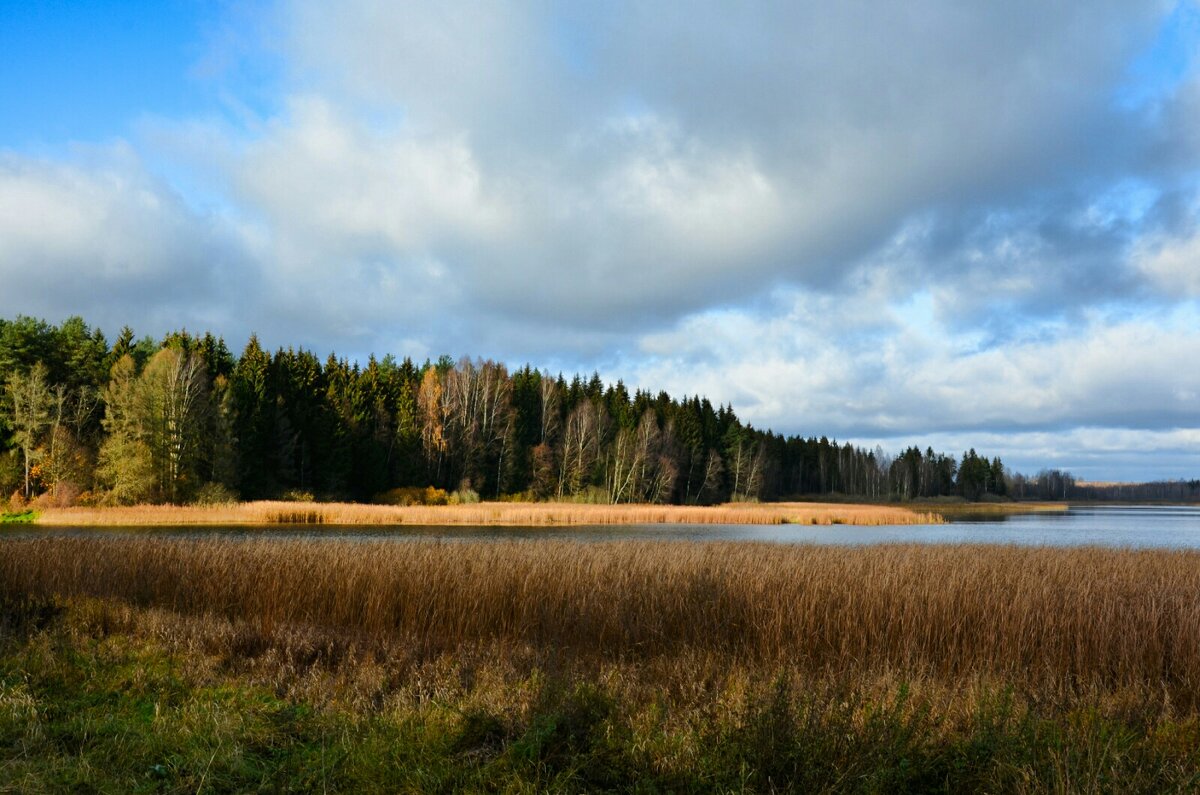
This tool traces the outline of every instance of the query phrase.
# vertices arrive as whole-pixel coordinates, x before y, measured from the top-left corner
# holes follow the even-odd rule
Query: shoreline
[[[963,514],[1008,514],[1067,510],[1066,503],[934,504],[924,503],[910,505],[800,502],[782,503],[734,503],[714,506],[632,505],[601,505],[553,502],[539,503],[486,502],[443,506],[393,506],[347,503],[312,503],[259,501],[222,505],[200,506],[151,505],[99,507],[48,508],[41,511],[33,524],[46,527],[165,526],[207,525],[212,526],[323,525],[338,526],[438,525],[530,527],[557,526],[658,524],[829,525],[841,524],[859,526],[941,524]]]

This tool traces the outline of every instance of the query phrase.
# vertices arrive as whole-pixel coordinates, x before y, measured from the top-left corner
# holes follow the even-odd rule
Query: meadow
[[[0,599],[5,604],[0,657],[0,781],[13,789],[181,790],[284,788],[341,791],[1024,791],[1192,791],[1200,780],[1200,554],[1192,552],[956,546],[815,547],[742,544],[511,542],[454,544],[88,536],[7,539],[0,563]]]

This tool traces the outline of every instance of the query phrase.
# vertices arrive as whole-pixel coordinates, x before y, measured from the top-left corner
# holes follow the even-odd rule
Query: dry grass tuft
[[[476,525],[521,526],[654,524],[717,524],[902,525],[942,523],[942,517],[933,511],[916,511],[894,506],[807,503],[735,503],[718,506],[600,505],[565,503],[487,503],[435,506],[398,506],[340,503],[263,502],[205,506],[142,505],[138,506],[46,509],[37,522],[45,526],[76,526],[259,525],[267,524],[382,525]]]
[[[890,671],[954,682],[980,676],[1013,677],[1032,686],[1164,689],[1180,704],[1200,704],[1200,552],[957,546],[898,546],[847,548],[734,544],[511,542],[468,544],[269,540],[44,537],[9,539],[0,562],[0,599],[97,597],[252,627],[259,642],[242,636],[238,643],[269,645],[279,632],[351,638],[357,647],[406,648],[419,655],[447,653],[483,644],[546,650],[578,660],[655,660],[705,654],[734,662],[781,664],[821,675]]]

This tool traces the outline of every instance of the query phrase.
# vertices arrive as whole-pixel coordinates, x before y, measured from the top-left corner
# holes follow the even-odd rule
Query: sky
[[[237,351],[252,331],[269,347],[295,345],[351,357],[472,355],[564,373],[598,371],[607,380],[730,404],[754,426],[896,450],[913,443],[955,453],[973,446],[1023,472],[1058,466],[1097,481],[1200,477],[1200,3],[1183,2],[746,2],[314,2],[310,1],[0,2],[0,316],[32,315],[56,322],[76,313],[113,336],[123,324],[156,336],[177,328],[221,333]]]

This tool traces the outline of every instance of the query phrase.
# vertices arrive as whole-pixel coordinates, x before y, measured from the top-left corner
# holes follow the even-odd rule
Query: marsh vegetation
[[[944,521],[939,513],[897,506],[803,503],[738,503],[719,506],[605,505],[575,503],[479,503],[454,505],[408,506],[368,505],[348,503],[263,502],[196,506],[152,505],[56,508],[43,510],[37,523],[48,526],[276,525],[307,524],[346,526],[375,525],[424,525],[428,526],[471,525],[540,527],[547,526],[653,524],[714,525],[718,524],[891,525],[934,524]]]
[[[943,677],[1018,674],[1027,682],[1162,687],[1180,704],[1197,704],[1200,684],[1200,554],[1189,552],[912,546],[849,548],[731,544],[512,542],[466,544],[259,540],[59,537],[8,540],[0,564],[0,592],[8,599],[94,597],[271,627],[318,627],[442,652],[481,640],[567,650],[575,657],[647,658],[687,651],[792,665],[811,671],[900,670]]]
[[[1200,776],[1200,553],[908,546],[839,549],[748,544],[572,543],[412,544],[86,537],[9,539],[0,566],[0,597],[4,605],[0,659],[0,779],[15,789],[177,790],[278,788],[358,790],[932,791],[1189,791]]]

